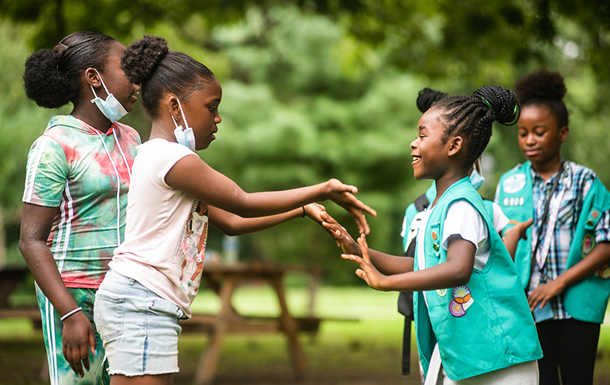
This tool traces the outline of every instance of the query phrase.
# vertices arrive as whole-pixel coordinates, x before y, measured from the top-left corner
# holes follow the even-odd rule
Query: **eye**
[[[217,107],[211,106],[213,107],[208,107],[208,108],[211,113],[215,113],[213,112],[217,111]]]

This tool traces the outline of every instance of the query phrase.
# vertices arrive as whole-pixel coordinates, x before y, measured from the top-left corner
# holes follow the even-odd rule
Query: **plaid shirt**
[[[545,182],[545,181],[531,169],[533,189],[534,215],[535,220],[533,224],[532,234],[542,234],[538,248],[540,254],[547,230],[546,226],[551,214],[550,210],[546,221],[542,223],[542,217],[546,202],[549,197],[555,179],[561,177],[554,195],[555,197],[563,191],[563,197],[559,207],[557,218],[550,245],[543,271],[547,276],[549,281],[554,280],[566,270],[568,256],[578,220],[581,214],[583,202],[596,176],[592,170],[566,160],[562,176],[554,175]],[[595,242],[610,241],[610,211],[606,211],[602,215],[595,229]],[[554,313],[554,319],[571,319],[564,306],[564,294],[562,293],[551,299],[550,303]],[[530,291],[536,288],[540,279],[540,270],[536,263],[528,284]],[[538,237],[533,235],[531,240],[533,251]]]

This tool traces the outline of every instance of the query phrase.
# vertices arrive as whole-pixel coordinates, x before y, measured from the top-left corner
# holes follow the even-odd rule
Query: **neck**
[[[531,166],[534,171],[545,181],[552,177],[556,173],[559,171],[561,163],[561,158],[558,153],[556,156],[549,160],[545,162],[535,162],[537,163],[532,162]]]
[[[86,103],[75,106],[71,114],[71,115],[80,120],[86,123],[92,127],[103,133],[107,133],[110,128],[112,124],[93,103],[88,102],[88,104]]]
[[[443,175],[436,179],[435,178],[436,191],[437,191],[435,199],[430,206],[433,207],[449,187],[458,181],[469,175],[463,171],[453,171],[455,172],[450,172]]]
[[[175,128],[172,123],[170,118],[170,121],[168,122],[164,120],[154,120],[151,127],[151,131],[149,139],[154,139],[159,138],[164,139],[170,142],[177,142],[174,133]]]

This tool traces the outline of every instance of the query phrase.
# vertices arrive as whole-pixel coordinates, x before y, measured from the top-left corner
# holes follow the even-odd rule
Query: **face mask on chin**
[[[92,90],[95,98],[90,101],[95,104],[98,108],[111,123],[116,122],[128,113],[117,99],[108,90],[101,76],[97,70],[95,70],[98,75],[107,94],[106,101],[97,96],[94,88],[90,86]]]
[[[196,142],[194,134],[192,128],[188,124],[183,110],[180,103],[179,99],[177,99],[182,115],[185,125],[188,128],[184,129],[181,124],[179,127],[172,114],[172,119],[175,125],[174,135],[178,143],[185,146],[193,151],[196,151]]]

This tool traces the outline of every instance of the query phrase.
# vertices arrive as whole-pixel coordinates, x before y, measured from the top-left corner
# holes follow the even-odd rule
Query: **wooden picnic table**
[[[256,262],[243,262],[229,265],[222,264],[206,265],[203,270],[203,282],[220,297],[221,305],[217,314],[193,314],[191,319],[180,322],[184,332],[204,332],[210,334],[210,341],[207,348],[202,354],[197,370],[195,381],[196,385],[205,385],[213,383],[224,337],[229,334],[236,333],[245,333],[250,334],[276,332],[285,334],[288,344],[292,367],[297,379],[303,379],[305,372],[305,360],[298,339],[298,332],[317,332],[321,320],[313,316],[313,311],[315,292],[321,276],[321,270],[317,269]],[[246,284],[251,281],[261,281],[270,285],[276,293],[280,308],[280,314],[276,317],[264,317],[242,316],[232,305],[232,297],[239,286]],[[292,316],[288,308],[285,295],[284,276],[291,272],[299,272],[311,275],[309,314],[307,317],[296,318]]]

